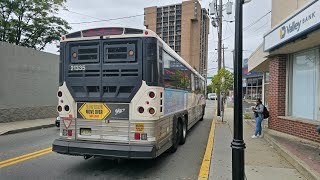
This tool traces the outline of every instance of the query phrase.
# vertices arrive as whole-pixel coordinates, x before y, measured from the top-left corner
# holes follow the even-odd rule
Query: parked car
[[[211,100],[217,100],[217,96],[216,93],[209,93],[208,95],[208,99]]]
[[[58,116],[55,121],[55,125],[56,127],[60,127],[60,116]]]

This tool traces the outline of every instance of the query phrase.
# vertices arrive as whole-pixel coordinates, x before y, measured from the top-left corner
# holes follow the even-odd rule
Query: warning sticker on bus
[[[111,111],[106,104],[102,103],[84,103],[80,106],[78,106],[78,113],[85,119],[99,120],[103,120],[107,118],[108,115],[110,115]]]
[[[144,123],[137,123],[135,126],[135,132],[144,132]]]

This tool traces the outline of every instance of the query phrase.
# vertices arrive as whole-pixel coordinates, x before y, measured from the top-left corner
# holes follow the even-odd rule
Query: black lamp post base
[[[232,154],[232,179],[235,180],[244,180],[245,178],[245,169],[244,164],[245,160],[244,153],[246,146],[243,140],[241,140],[233,139],[232,144],[231,142]]]

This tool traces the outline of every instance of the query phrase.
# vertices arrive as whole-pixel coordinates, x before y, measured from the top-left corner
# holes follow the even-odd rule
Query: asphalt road
[[[0,179],[10,180],[15,179],[19,180],[26,179],[30,179],[34,180],[39,179],[106,179],[110,180],[115,179],[163,179],[167,180],[174,179],[198,179],[199,170],[201,165],[213,117],[213,110],[215,105],[214,101],[207,101],[206,113],[202,122],[200,121],[189,131],[186,143],[178,148],[174,154],[169,153],[165,153],[153,160],[122,160],[119,165],[110,160],[98,158],[92,158],[84,161],[83,157],[76,157],[57,154],[53,152],[5,167],[0,168]],[[0,136],[0,162],[4,160],[50,147],[54,139],[58,137],[58,128],[44,129],[15,134]]]

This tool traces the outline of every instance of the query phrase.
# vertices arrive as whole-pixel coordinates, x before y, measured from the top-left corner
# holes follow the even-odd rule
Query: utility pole
[[[213,27],[217,27],[218,29],[218,71],[221,69],[222,55],[222,22],[223,22],[222,18],[223,6],[224,6],[222,0],[219,0],[219,4],[218,6],[217,3],[218,0],[213,0],[210,4],[210,13],[212,20],[211,24],[212,22]],[[217,105],[217,116],[221,116],[221,95],[219,92],[217,95],[218,102]],[[226,12],[228,15],[232,14],[232,2],[229,1],[225,4],[226,8]],[[225,68],[225,64],[224,62],[224,66]]]
[[[223,63],[222,64],[223,68],[225,68],[225,49],[228,49],[228,47],[224,47],[224,45],[223,43],[222,52],[223,50],[222,57],[223,55],[222,60]]]
[[[218,73],[221,68],[222,53],[221,49],[222,51],[222,9],[223,7],[222,0],[219,0],[218,11]],[[218,102],[217,103],[217,116],[221,116],[221,93],[220,91],[217,95]]]

